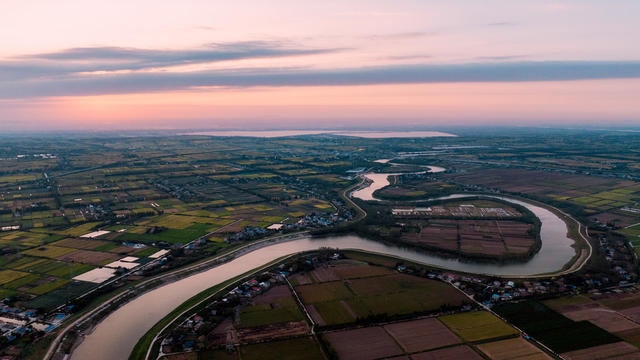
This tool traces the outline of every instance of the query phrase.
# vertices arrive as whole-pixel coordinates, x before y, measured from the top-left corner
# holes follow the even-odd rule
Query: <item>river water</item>
[[[373,195],[374,192],[387,186],[391,184],[388,179],[389,176],[400,175],[404,173],[368,173],[363,175],[367,179],[371,182],[369,186],[362,188],[351,193],[351,196],[357,198],[364,200],[373,201],[378,200]],[[446,170],[445,168],[434,166],[426,166],[430,169],[426,172],[433,173],[442,172]],[[423,172],[417,172],[416,174],[425,173]]]
[[[243,255],[229,262],[150,291],[124,305],[101,321],[72,354],[72,360],[94,359],[99,360],[126,359],[139,339],[156,323],[171,311],[191,297],[211,287],[289,254],[328,247],[344,249],[358,249],[392,256],[447,269],[472,273],[502,275],[530,275],[557,271],[574,256],[575,252],[571,246],[574,242],[567,237],[567,228],[565,223],[549,210],[521,201],[504,197],[499,198],[525,206],[540,218],[542,246],[539,252],[527,262],[502,265],[485,263],[467,262],[451,258],[444,258],[399,246],[388,245],[353,235],[336,236],[314,239],[306,236],[294,241],[279,243],[263,247]],[[389,174],[377,174],[371,178],[374,182],[371,187],[352,193],[353,197],[372,198],[373,191],[382,187],[377,181],[385,182]],[[463,194],[450,196],[454,198],[468,196]]]

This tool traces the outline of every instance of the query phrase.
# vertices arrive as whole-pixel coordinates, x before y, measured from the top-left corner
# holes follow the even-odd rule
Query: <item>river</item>
[[[540,218],[542,246],[539,252],[527,262],[502,265],[485,263],[467,262],[452,258],[444,258],[398,246],[392,246],[353,235],[334,236],[316,239],[305,236],[297,240],[280,243],[260,248],[214,268],[193,275],[150,291],[127,303],[103,319],[75,350],[72,355],[73,360],[93,359],[97,360],[126,359],[139,339],[156,323],[171,311],[191,297],[211,287],[289,254],[327,247],[346,249],[358,249],[397,257],[442,268],[480,274],[507,275],[529,275],[552,272],[560,269],[576,254],[571,245],[575,242],[567,237],[567,228],[565,222],[547,209],[521,201],[504,197],[499,198],[525,206]],[[373,189],[379,187],[375,180],[383,178],[375,176],[368,195],[372,197]],[[382,181],[387,181],[388,174],[380,174],[385,175]],[[470,196],[460,194],[451,197],[459,197]],[[351,194],[356,197],[357,192]]]
[[[355,191],[351,193],[351,196],[357,198],[364,200],[373,201],[380,200],[372,196],[374,192],[385,187],[389,185],[390,183],[388,179],[389,176],[401,175],[404,173],[369,173],[362,175],[371,183],[365,187]],[[426,172],[433,173],[442,172],[446,170],[445,168],[434,166],[426,166],[430,169]],[[423,172],[417,172],[416,174],[425,173]]]

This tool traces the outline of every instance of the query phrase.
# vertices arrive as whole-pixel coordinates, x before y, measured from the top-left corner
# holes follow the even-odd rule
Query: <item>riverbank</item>
[[[393,257],[382,255],[374,255],[369,252],[347,250],[339,252],[344,257],[375,266],[379,266],[425,278],[437,280],[450,284],[466,297],[480,309],[489,309],[483,302],[488,295],[479,295],[484,292],[478,289],[491,286],[495,287],[495,279],[490,277],[479,277],[472,274],[466,276],[462,274],[454,275],[416,263],[399,260]],[[143,344],[139,343],[142,347],[137,353],[132,354],[129,360],[154,359],[159,355],[159,342],[165,335],[174,334],[173,330],[197,313],[202,314],[202,311],[210,306],[215,309],[215,305],[209,302],[208,306],[203,299],[196,305],[190,306],[178,315],[176,310],[161,320],[165,325],[161,331],[151,331],[144,336],[153,337],[153,346],[147,348],[146,356],[142,357]],[[312,326],[311,334],[315,333],[313,329],[320,332],[342,331],[347,328],[386,324],[418,318],[423,318],[455,313],[446,308],[440,308],[436,314],[416,313],[402,315],[380,316],[373,318],[364,318],[356,319],[355,322],[341,325],[317,326],[311,318],[308,322]],[[206,298],[211,299],[217,294],[221,296],[222,289],[216,288],[215,294],[211,294]],[[514,286],[521,286],[521,282],[516,281],[517,285],[512,284],[505,287],[507,291],[513,290]],[[238,281],[249,280],[248,276],[228,285],[227,288],[237,285]],[[189,327],[181,327],[177,332],[190,332]],[[322,258],[313,252],[309,254],[298,254],[302,256],[312,256]],[[284,262],[279,260],[268,266]],[[315,265],[321,267],[324,265]]]
[[[29,358],[38,359],[50,359],[58,349],[63,339],[70,330],[81,324],[90,320],[94,323],[89,325],[89,330],[93,330],[93,326],[119,307],[115,307],[109,312],[105,313],[95,322],[93,317],[110,305],[129,295],[128,302],[161,286],[169,284],[232,260],[249,252],[254,251],[263,247],[294,240],[299,237],[303,237],[309,233],[305,232],[282,235],[261,240],[235,248],[213,258],[205,259],[175,270],[157,275],[149,279],[143,280],[125,289],[120,289],[102,296],[93,301],[86,309],[72,316],[68,321],[73,321],[57,332],[56,336],[48,346],[47,352],[41,357],[37,354]],[[90,331],[78,337],[71,347],[75,348],[80,345]]]
[[[418,203],[422,202],[453,199],[477,196],[493,199],[500,199],[507,202],[523,206],[530,210],[536,207],[547,211],[564,223],[564,229],[560,234],[560,231],[552,231],[547,238],[552,240],[563,236],[571,239],[572,244],[566,244],[572,248],[573,253],[570,258],[558,265],[558,271],[541,272],[544,274],[552,274],[560,272],[565,274],[571,272],[579,271],[590,258],[593,251],[587,235],[581,233],[582,224],[570,215],[555,207],[541,202],[517,196],[496,194],[496,193],[475,193],[470,193],[454,194],[438,198],[410,201],[410,203]],[[373,195],[375,191],[385,186],[370,184],[369,186],[359,189],[359,192],[353,192],[349,195],[364,201],[369,199],[374,200],[373,204],[384,203],[391,203],[385,200],[378,199]],[[537,255],[532,258],[533,261],[538,257],[540,252],[545,250],[545,245],[549,246],[549,241],[547,244],[541,243],[541,248]],[[377,180],[387,184],[388,180],[379,176],[369,180]],[[541,216],[546,214],[533,212],[542,222]],[[560,247],[555,250],[561,251],[566,250]],[[378,174],[381,175],[395,175],[393,174]],[[575,226],[578,230],[572,230]]]
[[[514,265],[499,265],[463,263],[456,259],[445,259],[416,252],[409,249],[387,245],[353,236],[346,236],[312,239],[308,237],[297,238],[293,241],[286,244],[271,244],[259,249],[250,249],[226,263],[219,264],[215,267],[172,282],[141,295],[117,309],[97,326],[93,333],[86,337],[85,341],[91,340],[91,344],[81,345],[76,351],[82,350],[83,346],[85,353],[71,357],[79,359],[90,353],[88,349],[102,349],[105,359],[126,357],[136,345],[138,339],[145,335],[155,324],[170,312],[193,296],[209,288],[214,284],[219,284],[283,256],[325,247],[362,250],[374,253],[391,255],[400,259],[412,261],[431,267],[451,271],[470,274],[480,274],[508,278],[533,278],[553,276],[553,271],[560,269],[566,261],[562,260],[557,267],[547,261]],[[551,235],[556,236],[563,235],[566,240],[567,227],[565,222],[547,209],[542,224],[550,221],[554,223]]]

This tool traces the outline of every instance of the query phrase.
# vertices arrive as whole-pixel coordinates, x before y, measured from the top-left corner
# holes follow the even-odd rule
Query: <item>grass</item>
[[[490,313],[485,311],[476,311],[445,316],[439,318],[442,322],[461,338],[467,342],[471,342],[490,339],[518,334],[518,331]]]
[[[397,262],[396,260],[380,255],[368,253],[353,251],[345,251],[346,256],[351,259],[363,261],[368,263],[373,264],[384,266],[388,266],[393,267]]]
[[[330,301],[350,298],[355,295],[347,288],[343,282],[327,282],[327,283],[304,285],[300,286],[296,289],[305,303],[314,303]]]
[[[285,301],[279,300],[281,307],[277,308],[271,308],[271,306],[245,307],[240,314],[240,327],[252,327],[285,322],[300,321],[305,319],[292,298],[289,301]]]
[[[35,258],[33,257],[26,256],[24,257],[23,257],[18,260],[14,261],[7,265],[7,267],[8,267],[15,270],[24,270],[47,261],[46,259]]]
[[[144,249],[135,253],[136,256],[142,257],[146,257],[151,255],[159,251],[160,249],[153,247],[148,247]]]
[[[34,174],[16,174],[14,175],[10,175],[0,176],[0,184],[9,183],[14,183],[21,182],[32,181],[36,179],[36,175]]]
[[[59,267],[49,270],[46,273],[50,275],[63,278],[71,276],[76,276],[86,272],[93,269],[95,267],[87,264],[75,263],[63,263]]]
[[[45,283],[29,289],[29,292],[39,295],[41,295],[49,292],[59,288],[63,286],[69,282],[69,280],[60,279],[56,279],[56,280],[48,282]]]
[[[314,306],[328,326],[331,325],[349,323],[355,321],[354,317],[350,314],[340,301],[333,301],[327,302],[314,304]]]
[[[156,242],[161,241],[176,244],[185,244],[192,241],[197,238],[206,234],[210,225],[202,224],[194,224],[189,227],[184,229],[169,229],[153,234],[135,234],[126,232],[121,234],[117,239],[118,241],[143,242]]]
[[[42,277],[42,276],[35,274],[29,274],[26,276],[24,276],[10,282],[4,284],[3,286],[8,289],[11,289],[16,290],[26,286],[43,278]]]
[[[568,305],[575,305],[589,303],[594,302],[588,298],[584,296],[579,295],[577,296],[568,296],[544,301],[544,304],[550,307],[554,307]]]
[[[31,308],[36,308],[51,309],[63,304],[68,300],[85,293],[96,286],[95,284],[84,282],[68,282],[60,286],[25,303],[25,306]]]
[[[339,301],[344,301],[353,312],[357,318],[366,318],[370,316],[385,315],[390,316],[432,312],[446,306],[458,307],[469,300],[448,284],[437,281],[401,274],[394,274],[389,275],[377,276],[350,280],[347,286],[343,281],[334,281],[317,284],[301,285],[296,288],[305,304],[313,304],[328,325],[346,323],[355,321],[354,317]],[[358,274],[376,273],[378,268],[371,268],[376,271],[367,271],[359,270]],[[370,267],[363,266],[364,270]]]
[[[93,228],[99,224],[101,224],[98,222],[88,222],[90,223],[85,223],[65,230],[60,232],[61,234],[71,236],[79,236],[92,232]]]

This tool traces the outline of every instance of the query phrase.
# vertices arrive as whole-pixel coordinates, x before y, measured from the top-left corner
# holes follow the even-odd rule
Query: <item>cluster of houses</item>
[[[25,334],[28,330],[27,325],[36,319],[36,311],[32,309],[26,310],[9,306],[3,303],[0,303],[0,334],[1,334],[11,340],[17,335]]]
[[[570,284],[566,284],[562,278],[552,280],[530,281],[517,282],[509,280],[499,280],[474,276],[453,274],[454,273],[439,272],[435,270],[427,273],[419,274],[432,279],[438,279],[452,284],[485,305],[491,307],[497,303],[530,296],[536,296],[554,293],[561,293],[574,292],[578,290],[577,286]],[[396,269],[400,272],[413,273],[418,273],[417,269],[410,268],[404,265],[398,265]]]
[[[260,281],[255,278],[246,281],[230,291],[222,298],[221,302],[227,302],[231,299],[238,298],[242,298],[249,299],[261,294],[275,284],[285,281],[285,277],[288,273],[285,271],[274,273],[268,273],[270,276],[268,280]]]
[[[599,241],[599,246],[601,251],[604,255],[605,260],[610,264],[613,271],[618,277],[622,279],[620,285],[624,285],[632,281],[633,277],[631,273],[633,270],[633,261],[629,260],[637,259],[637,255],[635,252],[631,252],[633,259],[630,258],[629,254],[630,252],[623,241],[612,241],[606,236],[600,234]]]
[[[230,235],[226,240],[230,242],[249,240],[268,235],[281,231],[281,232],[296,231],[334,226],[342,222],[350,220],[353,216],[350,211],[342,215],[337,212],[330,214],[318,214],[314,213],[304,216],[294,223],[284,224],[274,224],[265,228],[257,227],[246,227],[241,231]]]
[[[208,312],[214,315],[218,314],[222,307],[228,306],[236,300],[247,301],[261,294],[269,289],[276,284],[284,282],[288,271],[280,271],[278,272],[267,272],[260,275],[261,281],[257,278],[253,278],[245,281],[226,293],[220,300],[213,301],[208,307]],[[164,354],[177,350],[186,352],[193,351],[195,346],[195,342],[190,334],[195,333],[206,323],[205,317],[195,314],[183,322],[179,327],[186,332],[176,336],[169,336],[163,339],[161,346]]]
[[[0,305],[0,335],[5,337],[9,342],[17,337],[22,336],[34,331],[39,331],[48,332],[56,328],[68,316],[61,313],[53,314],[45,318],[37,313],[35,309],[22,309],[10,306],[2,302]]]

